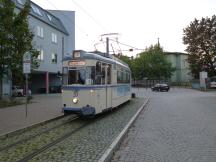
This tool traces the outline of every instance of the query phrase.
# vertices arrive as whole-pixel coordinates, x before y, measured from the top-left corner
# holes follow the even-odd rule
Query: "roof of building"
[[[69,35],[68,32],[59,18],[58,18],[48,11],[44,9],[38,5],[33,2],[31,2],[31,8],[30,15],[49,25],[59,31],[67,35]],[[27,0],[12,0],[15,4],[18,9],[22,9],[23,8],[26,1]]]

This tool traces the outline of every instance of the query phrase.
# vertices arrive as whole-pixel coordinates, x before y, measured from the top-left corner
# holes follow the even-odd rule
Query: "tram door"
[[[111,65],[107,64],[105,67],[105,81],[106,89],[105,87],[106,91],[106,108],[111,108],[112,106],[112,87],[110,86],[111,84]]]
[[[100,84],[104,85],[104,89],[103,87],[102,89],[98,91],[97,100],[98,107],[103,110],[109,108],[113,107],[112,106],[112,102],[111,97],[112,93],[112,89],[110,85],[111,83],[111,65],[109,65],[105,63],[97,63],[96,67],[96,71],[100,71],[99,69],[101,69],[101,75],[100,80]]]

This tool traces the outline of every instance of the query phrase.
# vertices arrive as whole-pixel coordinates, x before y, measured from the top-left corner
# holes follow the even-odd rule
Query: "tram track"
[[[118,135],[119,130],[123,130],[122,129],[127,121],[136,110],[138,105],[141,105],[142,101],[140,100],[130,101],[127,105],[122,106],[121,108],[115,109],[110,113],[106,113],[98,115],[93,119],[77,119],[70,122],[66,123],[59,127],[55,124],[56,129],[50,129],[50,131],[43,133],[32,138],[26,141],[24,141],[9,148],[0,152],[0,161],[9,162],[15,162],[38,161],[68,161],[69,159],[72,161],[96,161],[96,159],[99,159],[105,149],[109,146],[111,141]],[[66,122],[66,120],[63,121]]]
[[[36,134],[38,134],[38,132],[41,132],[45,130],[56,126],[62,123],[63,123],[67,122],[68,118],[70,121],[71,117],[71,116],[67,115],[69,116],[59,116],[55,118],[51,119],[50,120],[35,124],[31,126],[8,133],[0,136],[0,150],[1,150],[8,145],[13,144],[11,143],[16,143],[18,141],[22,139],[27,138]]]
[[[28,136],[27,138],[21,139],[15,142],[10,144],[3,147],[0,147],[0,152],[10,149],[10,148],[22,143],[32,139],[45,133],[47,133],[64,125],[73,121],[74,120],[78,119],[80,117],[75,116],[77,117],[74,117],[69,120],[65,122],[61,123],[60,124],[50,128],[44,130],[33,135]]]
[[[94,118],[93,122],[84,128],[76,132],[70,136],[58,143],[42,151],[38,154],[28,160],[33,162],[40,161],[98,161],[113,141],[119,134],[132,117],[138,110],[143,104],[143,99],[134,99],[134,100],[125,104],[121,106],[117,109],[113,109],[111,113],[109,112],[101,114]]]
[[[16,161],[20,159],[22,159],[27,155],[32,155],[35,151],[36,150],[44,149],[48,146],[52,146],[55,142],[55,141],[59,141],[66,137],[64,136],[71,134],[71,132],[79,130],[79,129],[83,124],[82,120],[79,120],[79,117],[75,116],[67,120],[52,127],[36,133],[36,134],[26,137],[4,146],[0,148],[0,161],[5,161],[3,162],[10,161]],[[16,138],[16,135],[13,135],[13,138]],[[26,132],[28,130],[25,130],[25,134]],[[60,136],[61,138],[58,137]]]
[[[69,137],[73,135],[75,133],[91,124],[93,121],[86,123],[81,126],[77,128],[62,136],[46,145],[35,151],[30,154],[27,155],[21,159],[16,162],[26,162],[30,160],[44,151],[61,142],[65,140]]]

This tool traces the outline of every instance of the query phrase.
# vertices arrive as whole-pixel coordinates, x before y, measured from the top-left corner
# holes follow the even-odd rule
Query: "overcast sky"
[[[160,43],[165,51],[174,52],[184,52],[185,48],[182,42],[183,32],[183,28],[187,27],[194,18],[211,17],[216,12],[216,0],[31,0],[43,8],[46,9],[70,10],[75,11],[76,27],[76,49],[90,50],[94,50],[94,44],[100,43],[100,35],[107,33],[119,33],[119,42],[127,44],[140,49],[143,49],[157,43],[158,38],[160,38]],[[99,49],[105,49],[103,44],[96,46]],[[121,46],[121,50],[126,50],[130,47]],[[127,53],[127,55],[131,55],[135,53]],[[116,45],[112,45],[116,48]],[[138,53],[139,51],[134,52]]]

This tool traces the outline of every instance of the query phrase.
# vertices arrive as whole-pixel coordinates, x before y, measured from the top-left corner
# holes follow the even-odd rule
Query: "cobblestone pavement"
[[[17,145],[5,150],[0,151],[0,161],[9,162],[14,161],[18,161],[22,159],[26,156],[31,154],[35,151],[45,147],[49,143],[66,134],[81,125],[89,124],[73,134],[69,137],[48,149],[43,150],[40,154],[34,157],[31,161],[39,161],[43,162],[54,161],[65,161],[82,162],[86,161],[93,162],[93,161],[97,162],[99,158],[103,155],[106,150],[123,129],[132,117],[146,100],[145,98],[135,98],[123,105],[115,109],[110,112],[99,115],[97,117],[90,119],[81,119],[74,121],[68,123],[59,128],[35,137],[29,140],[23,142]],[[12,133],[11,137],[4,136],[0,137],[0,145],[7,145],[12,143],[18,138],[22,138],[23,136],[27,136],[32,133],[34,134],[34,128],[33,131],[30,129],[23,132],[21,130],[20,136]],[[1,146],[0,149],[3,147],[5,146]],[[40,128],[42,129],[46,127]]]
[[[216,162],[216,92],[202,92],[194,90],[173,88],[168,92],[153,92],[149,89],[141,89],[143,88],[134,90],[140,96],[150,96],[150,103],[146,111],[141,113],[137,120],[131,128],[122,143],[119,149],[113,157],[112,162]]]
[[[41,154],[32,159],[33,162],[39,161],[43,162],[52,161],[56,161],[63,162],[61,161],[82,162],[97,162],[112,142],[119,134],[132,117],[143,104],[145,99],[141,98],[137,98],[130,101],[130,102],[110,113],[101,115],[91,121],[94,121],[89,125],[64,141],[60,143],[45,151]]]

